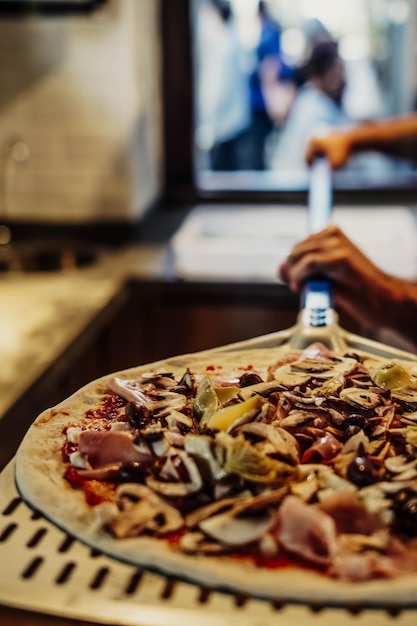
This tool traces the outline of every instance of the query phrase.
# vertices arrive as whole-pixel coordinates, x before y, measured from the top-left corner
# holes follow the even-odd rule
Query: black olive
[[[133,482],[144,483],[144,468],[142,464],[135,461],[122,464],[118,471],[118,479],[122,482]]]
[[[358,413],[351,413],[345,420],[343,424],[345,436],[345,440],[349,438],[361,430],[364,430],[365,434],[369,435],[371,430],[366,418],[362,415]]]
[[[240,387],[245,387],[253,385],[258,383],[262,383],[263,381],[261,377],[257,374],[253,372],[246,372],[240,377],[239,382]]]
[[[142,405],[132,402],[128,402],[125,408],[125,413],[128,421],[132,426],[136,428],[141,429],[145,427],[150,424],[151,418],[151,411]]]
[[[395,521],[394,523],[397,531],[406,535],[412,537],[417,535],[417,497],[415,494],[411,495],[405,491],[401,491],[396,497],[393,507],[395,514]]]
[[[359,487],[363,487],[372,484],[378,480],[378,475],[375,467],[371,460],[366,456],[357,456],[349,465],[347,469],[347,478],[353,483]]]

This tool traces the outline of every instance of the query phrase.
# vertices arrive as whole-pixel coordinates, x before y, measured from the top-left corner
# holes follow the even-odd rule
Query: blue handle
[[[302,295],[302,307],[304,310],[304,319],[307,324],[311,326],[325,326],[328,324],[329,312],[332,308],[332,299],[331,286],[329,280],[317,278],[306,281]]]
[[[330,221],[332,210],[332,172],[330,164],[325,157],[317,158],[311,167],[310,176],[309,199],[309,210],[310,232],[315,233],[326,227]],[[332,291],[330,282],[323,278],[318,277],[305,282],[302,297],[302,306],[305,313],[304,318],[306,323],[311,326],[326,326],[328,321],[328,311],[332,309]]]

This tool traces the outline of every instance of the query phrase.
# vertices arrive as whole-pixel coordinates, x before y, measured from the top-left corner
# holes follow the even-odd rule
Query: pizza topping
[[[185,523],[188,528],[198,527],[206,536],[228,546],[242,546],[260,540],[275,527],[277,520],[276,510],[273,505],[281,502],[288,491],[284,488],[253,496],[243,494],[239,497],[228,499],[202,507],[186,517]],[[194,551],[204,551],[205,547],[201,545],[194,547]],[[192,547],[187,543],[187,552],[192,551]]]
[[[405,410],[411,411],[415,411],[417,408],[417,390],[411,388],[405,387],[401,387],[403,388],[398,388],[392,391],[391,394],[392,398],[400,403],[404,406]]]
[[[188,454],[192,456],[198,467],[200,473],[205,481],[212,483],[220,480],[228,476],[225,470],[220,464],[220,459],[217,453],[215,444],[212,437],[201,435],[193,435],[189,434],[184,439],[185,449]]]
[[[183,518],[176,508],[169,505],[156,495],[153,490],[144,485],[127,483],[117,488],[116,496],[121,512],[108,523],[108,527],[115,536],[120,538],[135,537],[145,532],[161,535],[176,531],[183,527]]]
[[[285,365],[280,368],[273,373],[274,379],[282,387],[290,389],[299,386],[304,385],[311,380],[311,375],[308,373],[296,371],[293,371],[291,365]]]
[[[207,429],[216,430],[227,430],[232,428],[238,421],[240,423],[249,421],[256,415],[264,402],[264,401],[259,395],[253,395],[248,399],[238,403],[227,406],[217,410],[209,416],[206,422]]]
[[[338,551],[336,528],[333,518],[316,506],[310,506],[298,497],[290,494],[284,500],[279,509],[277,537],[279,544],[288,552],[320,566],[327,566],[331,564]]]
[[[132,436],[130,433],[118,431],[84,431],[80,434],[79,441],[79,452],[87,457],[89,465],[93,468],[101,468],[118,462],[123,463],[134,461],[141,462],[147,462],[151,461],[150,455],[142,452],[134,445]]]
[[[346,475],[351,482],[359,487],[363,487],[377,482],[380,478],[380,473],[378,470],[378,466],[367,454],[362,454],[356,457],[348,464]]]
[[[151,423],[152,419],[152,414],[150,409],[146,405],[131,401],[126,404],[125,411],[128,423],[135,428],[141,429],[145,427]]]
[[[292,465],[296,465],[300,459],[300,447],[295,437],[289,432],[282,427],[271,424],[266,424],[262,422],[253,422],[240,427],[239,432],[248,440],[263,454],[286,462]]]
[[[243,374],[242,375],[239,379],[239,386],[242,387],[252,386],[263,382],[263,379],[257,373],[248,371]]]
[[[386,390],[391,390],[406,387],[417,390],[417,378],[406,370],[404,366],[393,361],[387,361],[370,368],[371,378],[376,385]]]
[[[221,542],[216,541],[210,538],[202,532],[198,531],[193,532],[188,532],[182,536],[179,542],[179,547],[184,553],[191,554],[219,555],[226,554],[231,551],[231,546]]]
[[[236,474],[247,480],[257,483],[283,483],[290,477],[296,476],[297,472],[297,468],[289,464],[264,455],[240,435],[235,438],[225,433],[217,433],[216,438],[221,463],[227,474]]]
[[[156,492],[167,497],[182,497],[199,492],[203,485],[203,481],[197,465],[193,458],[189,455],[182,451],[178,451],[178,457],[182,464],[187,476],[186,480],[176,481],[172,481],[160,480],[152,476],[146,477],[146,484]]]
[[[337,454],[342,450],[342,445],[339,440],[330,433],[323,431],[322,435],[305,451],[301,459],[301,463],[311,463],[309,462],[327,463],[337,456]]]
[[[106,514],[104,524],[116,538],[177,533],[171,545],[187,553],[234,554],[241,549],[244,554],[301,560],[333,576],[345,580],[363,580],[377,576],[396,576],[405,570],[417,571],[417,558],[410,541],[417,536],[417,386],[412,375],[392,364],[384,368],[357,355],[335,356],[317,343],[303,352],[291,353],[267,369],[241,366],[230,372],[215,364],[196,374],[188,368],[180,378],[166,372],[149,372],[134,380],[113,377],[108,386],[116,411],[95,414],[83,427],[67,427],[66,457],[80,481],[99,477],[117,486],[112,515]],[[115,392],[124,400],[117,405]],[[392,534],[399,544],[393,548]]]
[[[369,409],[373,409],[378,406],[383,402],[381,395],[370,390],[352,388],[349,387],[341,390],[339,396],[341,400],[346,402],[351,405],[358,408]]]
[[[212,516],[200,522],[199,526],[204,534],[215,540],[231,546],[243,546],[258,540],[274,526],[276,522],[276,515],[271,511],[265,510],[253,512],[254,511],[247,511],[243,513],[234,515],[233,511],[227,512]]]
[[[216,393],[212,382],[209,376],[204,376],[199,385],[193,401],[192,408],[193,414],[198,421],[200,431],[203,431],[206,427],[211,417],[218,409],[220,405],[219,399]]]
[[[111,378],[108,384],[110,390],[116,393],[126,400],[142,407],[144,411],[161,411],[167,408],[171,408],[179,410],[185,407],[186,403],[186,396],[182,393],[168,390],[165,386],[161,388],[161,380],[168,380],[175,385],[175,381],[168,377],[156,376],[154,377],[147,377],[142,381],[124,380],[118,377]]]

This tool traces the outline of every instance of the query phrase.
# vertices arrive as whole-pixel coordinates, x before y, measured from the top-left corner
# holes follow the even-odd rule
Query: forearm
[[[378,150],[386,153],[411,159],[417,160],[417,115],[404,115],[404,116],[360,124],[349,131],[349,138],[352,152],[371,150]]]
[[[387,277],[386,283],[380,294],[379,307],[378,306],[379,319],[373,320],[375,324],[392,331],[417,351],[417,284],[393,277]]]

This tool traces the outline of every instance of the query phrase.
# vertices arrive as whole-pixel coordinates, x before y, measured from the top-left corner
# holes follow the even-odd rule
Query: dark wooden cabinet
[[[282,285],[198,282],[140,281],[134,280],[129,283],[129,304],[113,324],[110,340],[113,360],[115,364],[127,367],[179,354],[203,350],[254,337],[286,328],[295,323],[298,312],[298,298],[292,294]]]

